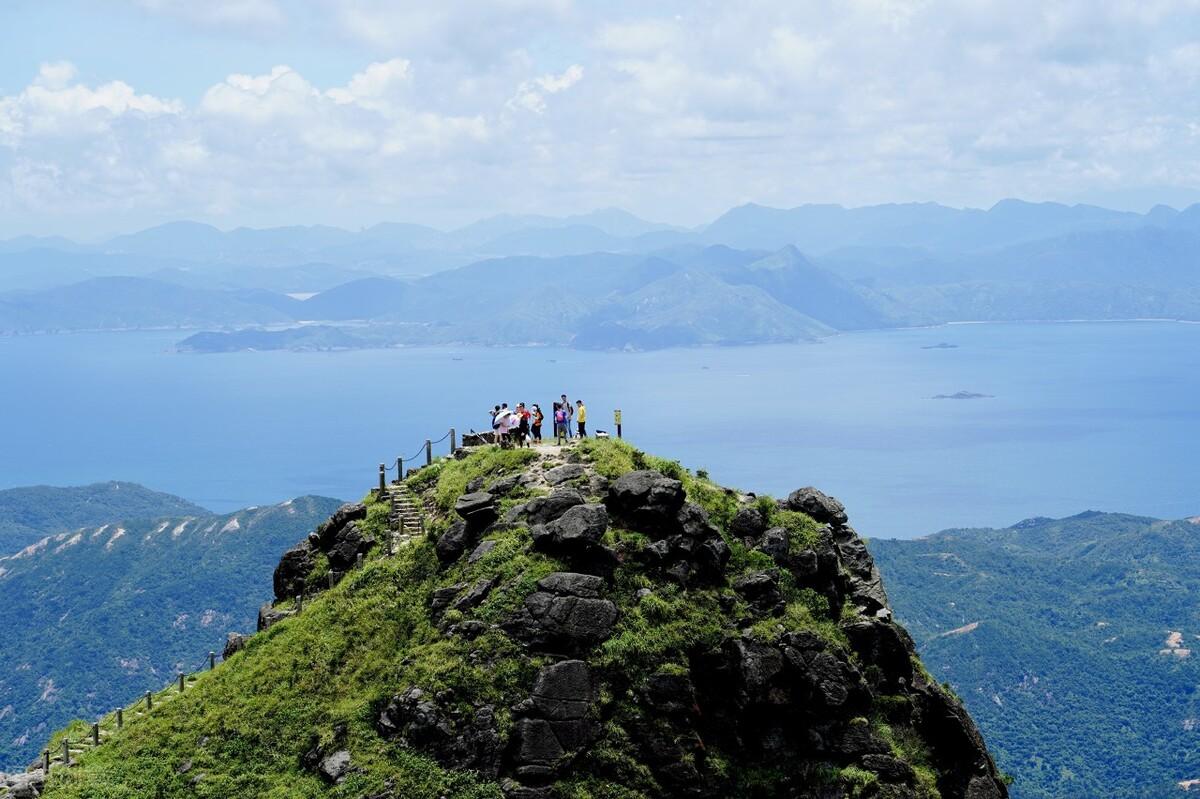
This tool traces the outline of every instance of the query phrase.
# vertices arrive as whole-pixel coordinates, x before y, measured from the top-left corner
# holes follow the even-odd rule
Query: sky
[[[436,3],[358,0],[0,0],[0,236],[60,234],[85,240],[183,218],[223,227],[323,223],[356,229],[383,221],[411,221],[448,228],[496,213],[575,213],[616,205],[650,219],[691,226],[705,223],[736,204],[932,202],[984,208],[1003,198],[1091,203],[1132,210],[1200,201],[1200,0],[778,0],[627,2],[623,0],[440,0]]]

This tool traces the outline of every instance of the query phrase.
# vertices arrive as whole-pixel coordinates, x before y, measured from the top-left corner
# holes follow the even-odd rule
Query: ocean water
[[[626,438],[649,451],[674,457],[728,485],[777,494],[813,484],[843,500],[858,531],[871,537],[910,537],[956,526],[1004,526],[1033,515],[1058,516],[1094,509],[1176,518],[1200,513],[1196,479],[1200,471],[1200,326],[1167,322],[1047,324],[978,324],[842,335],[813,344],[623,354],[544,349],[431,348],[333,353],[175,354],[178,333],[114,333],[0,338],[0,487],[131,479],[223,511],[309,493],[356,499],[377,481],[377,463],[415,454],[425,439],[488,426],[487,408],[502,401],[548,404],[563,391],[588,403],[592,429],[612,429],[612,410],[622,408]],[[931,399],[962,391],[990,395],[973,399]],[[945,341],[955,348],[927,349]]]

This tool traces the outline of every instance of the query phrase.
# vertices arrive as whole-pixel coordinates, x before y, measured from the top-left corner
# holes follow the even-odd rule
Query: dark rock
[[[445,709],[440,703],[451,698],[433,699],[416,686],[391,700],[380,714],[376,726],[383,737],[399,740],[405,745],[429,755],[447,768],[479,771],[484,777],[493,778],[498,774],[502,751],[494,707],[483,706],[466,715],[459,715]]]
[[[487,540],[478,544],[472,551],[468,557],[468,563],[474,563],[481,559],[487,554],[494,549],[496,545],[496,541],[492,540]]]
[[[294,614],[293,610],[284,610],[273,607],[271,603],[268,602],[261,607],[258,614],[257,629],[260,632],[264,631]]]
[[[345,750],[339,750],[328,755],[319,762],[317,769],[320,776],[327,782],[331,784],[340,784],[351,770],[351,762],[350,753]]]
[[[586,500],[580,492],[572,488],[560,488],[546,496],[536,498],[525,504],[522,513],[531,525],[545,525],[557,519],[572,507],[584,504]]]
[[[468,494],[475,493],[483,491],[485,484],[484,477],[475,477],[468,482],[465,489]]]
[[[475,492],[460,496],[455,503],[454,510],[466,523],[470,530],[479,531],[485,528],[498,518],[495,499],[489,492]]]
[[[456,521],[446,532],[442,534],[435,545],[435,552],[440,562],[444,564],[451,563],[457,560],[474,540],[474,535],[465,521]]]
[[[585,467],[580,464],[569,463],[546,470],[544,476],[547,482],[551,485],[558,485],[568,481],[583,477],[586,473]]]
[[[569,508],[562,516],[546,525],[555,545],[559,547],[580,547],[597,543],[607,530],[609,521],[606,507],[600,504],[584,504]]]
[[[915,781],[915,774],[913,770],[908,764],[889,755],[883,754],[865,754],[861,761],[864,768],[877,774],[883,782],[911,784]]]
[[[235,654],[243,650],[250,637],[234,632],[230,632],[227,636],[222,655],[222,660],[227,660]]]
[[[565,572],[556,572],[548,575],[537,583],[539,589],[559,595],[589,598],[597,598],[601,596],[605,586],[603,579],[593,575]]]
[[[536,677],[532,693],[532,700],[537,715],[545,719],[558,720],[581,719],[586,716],[588,707],[593,698],[594,690],[590,668],[586,662],[579,660],[565,660],[542,668]]]
[[[805,487],[793,491],[784,503],[787,509],[804,513],[820,523],[827,523],[833,525],[843,525],[848,521],[844,506],[837,500],[812,487]]]
[[[327,552],[328,557],[331,568],[341,571],[349,570],[354,565],[359,554],[365,554],[375,543],[375,539],[371,536],[364,534],[356,522],[350,522],[337,532]]]
[[[436,617],[441,615],[450,605],[453,600],[466,588],[467,583],[457,583],[452,585],[435,589],[432,593],[429,602],[431,614]]]
[[[353,503],[344,505],[337,509],[329,519],[318,527],[314,534],[317,540],[317,547],[323,551],[331,545],[337,533],[348,523],[365,519],[367,514],[366,504],[360,503]]]
[[[609,506],[617,515],[630,521],[636,529],[645,530],[663,529],[675,526],[676,516],[686,500],[682,483],[650,469],[625,473],[610,488],[607,501]]]
[[[782,563],[782,559],[787,557],[789,550],[789,535],[786,529],[782,527],[775,527],[767,530],[763,533],[761,541],[756,548],[775,559],[777,563]]]
[[[738,579],[734,584],[734,590],[762,612],[772,611],[784,601],[779,589],[777,577],[767,572],[753,572]]]
[[[730,549],[723,539],[718,535],[706,541],[698,548],[694,557],[694,566],[691,578],[695,583],[715,583],[720,581],[723,576],[725,567],[731,555]]]
[[[640,693],[647,705],[659,714],[666,715],[693,715],[697,712],[695,691],[690,677],[681,674],[655,673],[648,678],[642,687]]]
[[[452,607],[456,610],[465,612],[478,606],[483,602],[498,583],[500,579],[498,575],[494,575],[490,578],[478,580],[466,594],[453,603]]]
[[[457,635],[468,640],[473,640],[487,631],[489,625],[479,620],[468,619],[451,626],[447,631],[448,634]]]
[[[505,496],[510,493],[522,484],[524,473],[519,473],[498,478],[486,491],[494,496]]]
[[[677,515],[677,522],[678,528],[684,536],[697,540],[715,537],[719,537],[719,531],[711,524],[707,512],[700,506],[694,503],[686,503],[680,509]]]
[[[767,525],[767,517],[760,509],[754,506],[749,506],[741,509],[736,513],[729,526],[729,534],[744,540],[755,539],[765,532]]]
[[[868,722],[864,719],[853,721],[848,725],[840,738],[832,748],[835,753],[849,759],[859,758],[868,754],[887,754],[891,751],[889,746],[873,732]]]
[[[312,548],[307,540],[284,552],[273,574],[273,587],[276,601],[294,597],[304,592],[306,582],[315,565]]]
[[[506,632],[538,651],[567,654],[576,654],[609,637],[618,615],[616,606],[610,600],[598,598],[604,584],[600,578],[590,575],[570,573],[554,573],[539,582],[539,590],[527,598],[523,607],[501,625]]]
[[[913,680],[912,658],[916,649],[905,631],[891,622],[879,619],[865,619],[842,626],[852,648],[858,655],[863,664],[878,667],[877,688],[889,693],[896,693]]]

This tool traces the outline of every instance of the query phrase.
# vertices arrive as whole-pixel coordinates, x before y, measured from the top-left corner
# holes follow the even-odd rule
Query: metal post
[[[63,760],[64,766],[68,766],[70,762],[70,758],[69,739],[64,738],[62,746],[63,746]]]
[[[185,691],[185,675],[181,670],[178,674],[178,686],[181,693]]]
[[[425,442],[426,464],[431,466],[432,460],[432,441],[427,439]]]
[[[381,463],[379,465],[379,492],[381,499],[386,493],[386,468],[385,464]]]
[[[100,726],[98,722],[92,724],[92,730],[93,746],[99,746],[100,742]]]
[[[450,443],[450,453],[453,454],[457,449],[457,438],[455,429],[451,428],[449,433]]]
[[[116,724],[118,729],[123,728],[123,708],[119,708],[115,710],[116,714]]]
[[[43,771],[45,776],[49,776],[50,772],[50,752],[47,748],[42,754]]]
[[[211,671],[215,669],[215,658],[216,656],[214,651],[210,651],[208,654],[209,662],[209,670]]]
[[[146,707],[147,711],[152,710],[152,695],[150,691],[147,691],[145,695]]]

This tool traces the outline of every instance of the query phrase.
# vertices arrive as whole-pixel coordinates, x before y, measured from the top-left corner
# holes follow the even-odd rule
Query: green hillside
[[[1193,566],[1200,560],[1200,528],[1195,523],[1091,512],[1064,519],[1031,519],[1008,529],[952,530],[912,541],[877,540],[870,543],[900,621],[911,631],[931,672],[953,686],[983,730],[1002,768],[1014,776],[1013,795],[1021,799],[1083,797],[1172,797],[1180,794],[1179,782],[1200,777],[1200,652],[1200,577]]]
[[[306,497],[279,504],[219,516],[208,513],[135,521],[110,521],[46,538],[13,555],[0,558],[0,692],[0,771],[25,765],[37,755],[51,731],[74,717],[94,718],[143,691],[159,688],[173,677],[177,667],[196,668],[209,650],[219,651],[230,630],[253,631],[259,605],[270,596],[269,575],[280,550],[328,515],[340,503],[328,498]],[[51,491],[46,498],[62,499],[62,494]]]
[[[483,447],[411,475],[396,499],[424,509],[428,535],[411,535],[388,557],[390,504],[370,496],[364,506],[345,508],[284,555],[275,574],[276,605],[265,629],[213,672],[199,675],[182,694],[168,690],[149,714],[135,714],[120,732],[106,719],[103,745],[79,750],[75,768],[54,767],[44,795],[57,798],[180,797],[573,797],[952,797],[999,799],[1007,794],[968,715],[922,669],[903,630],[891,623],[875,569],[837,502],[813,489],[799,489],[782,502],[735,493],[616,441],[535,452]],[[66,733],[78,740],[87,728],[76,724]],[[308,594],[299,612],[290,596]]]

